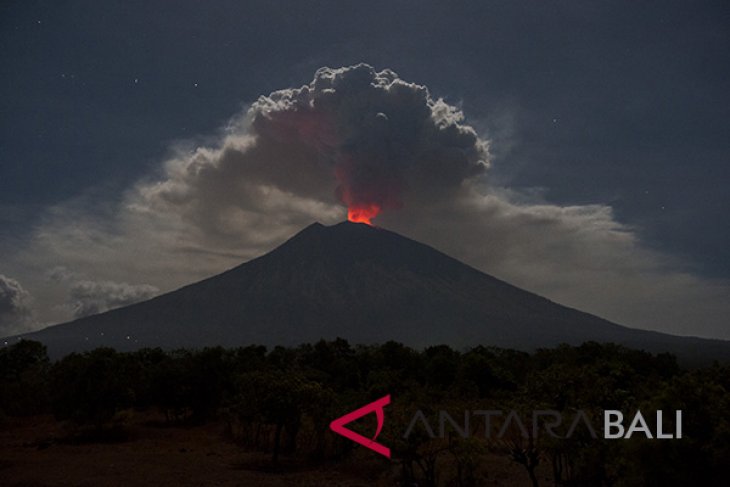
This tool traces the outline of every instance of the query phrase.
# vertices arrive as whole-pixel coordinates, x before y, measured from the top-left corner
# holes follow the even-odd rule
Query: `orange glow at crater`
[[[372,225],[371,219],[377,216],[381,209],[380,205],[374,204],[364,204],[366,205],[350,206],[348,208],[348,219],[350,222],[361,223]]]

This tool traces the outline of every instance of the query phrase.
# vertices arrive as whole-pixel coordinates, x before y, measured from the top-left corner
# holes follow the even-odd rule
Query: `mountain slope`
[[[654,351],[669,351],[687,357],[697,349],[714,358],[730,358],[730,342],[679,337],[623,327],[586,313],[568,308],[489,276],[423,244],[382,229],[361,224],[343,223],[329,227],[314,223],[271,252],[214,277],[140,303],[41,330],[23,337],[46,342],[52,357],[99,346],[111,346],[121,351],[156,346],[165,348],[255,344],[286,345],[343,337],[354,343],[370,343],[394,340],[415,346],[445,343],[459,348],[483,344],[527,350],[562,343],[578,344],[588,340],[609,341]]]

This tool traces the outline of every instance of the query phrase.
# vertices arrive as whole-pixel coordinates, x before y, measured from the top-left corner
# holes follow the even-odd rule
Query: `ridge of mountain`
[[[730,360],[730,341],[683,337],[625,327],[590,314],[561,305],[483,273],[431,247],[387,230],[358,223],[345,222],[330,226],[313,223],[270,252],[217,275],[139,303],[6,339],[9,343],[22,337],[44,342],[54,358],[75,351],[110,345],[120,351],[149,347],[173,348],[259,344],[289,346],[341,337],[353,343],[377,343],[394,340],[416,347],[445,344],[458,348],[485,345],[524,350],[590,341],[612,342],[653,352],[670,352],[695,363],[705,358]]]

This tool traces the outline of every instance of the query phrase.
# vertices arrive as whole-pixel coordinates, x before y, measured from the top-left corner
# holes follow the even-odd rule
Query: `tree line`
[[[255,346],[164,351],[158,348],[121,353],[107,347],[69,355],[52,363],[40,342],[25,341],[0,349],[0,422],[15,416],[53,414],[59,420],[75,426],[82,440],[125,439],[124,417],[133,411],[158,409],[169,424],[222,422],[229,437],[246,448],[266,451],[275,467],[283,456],[296,456],[313,463],[346,461],[359,453],[357,445],[328,431],[329,421],[389,393],[394,400],[387,410],[386,426],[378,440],[391,446],[393,462],[382,461],[402,485],[482,485],[490,475],[484,458],[500,454],[521,466],[534,486],[726,485],[730,453],[730,366],[722,363],[699,369],[682,369],[673,355],[648,353],[610,344],[589,343],[538,350],[533,353],[479,346],[462,352],[444,345],[417,350],[395,342],[364,346],[337,339],[287,348]],[[566,438],[514,434],[492,439],[475,434],[464,437],[455,430],[444,437],[432,437],[419,428],[405,438],[402,433],[416,409],[430,415],[449,410],[454,415],[483,408],[523,411],[550,410],[569,415],[580,409],[600,419],[601,410],[685,411],[682,440],[649,440],[640,436],[627,440],[606,440],[579,433]],[[365,419],[357,426],[365,436],[373,436],[374,422]]]

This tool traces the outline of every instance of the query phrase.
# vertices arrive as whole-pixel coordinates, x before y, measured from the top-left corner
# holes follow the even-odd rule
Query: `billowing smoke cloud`
[[[463,124],[463,113],[439,99],[433,99],[425,87],[403,81],[389,69],[379,72],[363,64],[348,68],[320,69],[311,83],[300,88],[277,91],[256,101],[243,119],[234,124],[220,149],[199,149],[168,162],[166,181],[140,188],[149,206],[173,205],[184,209],[185,216],[203,227],[208,235],[230,234],[231,228],[256,229],[262,222],[268,227],[272,222],[302,224],[322,215],[340,217],[339,202],[356,211],[371,211],[373,217],[380,210],[396,209],[404,206],[404,197],[433,199],[458,187],[465,179],[483,172],[488,160],[487,143],[479,138],[473,128]]]
[[[159,288],[146,284],[138,284],[134,285],[121,282],[103,281],[97,281],[85,279],[77,273],[73,272],[62,266],[50,270],[47,275],[49,279],[66,284],[68,288],[68,300],[65,306],[71,310],[73,318],[78,318],[103,312],[112,309],[128,305],[151,298],[159,293]]]
[[[298,89],[280,90],[260,99],[251,107],[252,129],[262,145],[298,144],[315,153],[315,160],[333,165],[338,185],[336,191],[338,197],[352,212],[365,212],[372,218],[382,209],[399,209],[403,204],[403,194],[406,190],[435,193],[457,186],[466,179],[484,171],[488,158],[487,146],[470,126],[464,125],[462,112],[440,100],[432,98],[426,87],[403,81],[391,70],[376,72],[372,67],[362,64],[351,68],[337,69],[321,68],[311,83]]]
[[[30,305],[31,298],[29,293],[22,287],[18,281],[0,274],[0,335],[9,335],[26,331],[31,324],[32,320],[32,315]]]
[[[248,111],[232,121],[216,142],[203,147],[179,146],[162,168],[162,175],[141,180],[125,194],[121,206],[90,204],[86,196],[52,209],[25,251],[15,257],[16,268],[49,269],[61,263],[91,278],[96,283],[75,289],[80,314],[114,305],[135,294],[108,284],[141,281],[164,291],[220,271],[265,252],[313,221],[329,224],[345,219],[346,207],[381,211],[375,223],[431,244],[484,271],[565,304],[629,325],[670,332],[730,338],[725,324],[730,311],[730,283],[686,273],[687,264],[645,247],[631,228],[616,221],[610,207],[601,204],[563,207],[547,202],[532,194],[497,187],[488,180],[489,143],[464,122],[462,111],[429,94],[425,87],[401,80],[395,73],[361,65],[348,68],[318,70],[312,82],[300,88],[277,91],[254,102]],[[54,292],[38,284],[33,296],[54,298]]]

